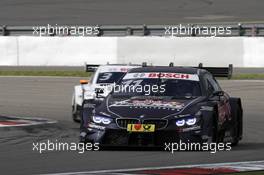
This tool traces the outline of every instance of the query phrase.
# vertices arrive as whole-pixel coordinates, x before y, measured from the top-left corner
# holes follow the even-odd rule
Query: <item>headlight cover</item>
[[[179,119],[181,120],[176,120],[176,124],[179,128],[180,127],[185,125],[185,120],[183,119]]]
[[[195,115],[185,115],[182,117],[178,119],[176,119],[176,123],[175,121],[176,126],[180,127],[185,126],[192,126],[198,123],[200,119],[201,114],[199,110]]]
[[[186,120],[186,124],[189,126],[194,125],[196,123],[197,119],[195,118],[190,118]]]
[[[112,121],[112,119],[105,117],[94,115],[92,118],[93,122],[98,123],[96,124],[100,124],[109,125]]]

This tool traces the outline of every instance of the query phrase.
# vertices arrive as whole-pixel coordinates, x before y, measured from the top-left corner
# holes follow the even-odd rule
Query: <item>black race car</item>
[[[242,122],[243,110],[240,98],[231,97],[225,92],[221,88],[213,75],[218,76],[230,76],[230,69],[226,68],[209,68],[177,67],[171,66],[149,66],[132,69],[127,73],[103,102],[93,110],[93,115],[89,114],[91,109],[84,105],[83,118],[81,123],[80,138],[80,142],[88,142],[99,143],[105,145],[121,145],[135,146],[139,145],[150,146],[161,146],[168,142],[193,142],[197,143],[229,142],[235,145],[242,139]]]

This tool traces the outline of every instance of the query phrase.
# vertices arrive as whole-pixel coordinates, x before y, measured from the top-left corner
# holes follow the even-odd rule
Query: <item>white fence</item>
[[[80,66],[85,62],[93,64],[105,64],[106,62],[115,63],[140,63],[144,61],[158,65],[166,65],[170,62],[174,62],[175,65],[182,65],[191,66],[196,65],[201,62],[206,66],[226,66],[231,63],[238,67],[264,67],[264,38],[232,37],[225,37],[221,38],[217,37],[135,37],[49,37],[32,37],[20,36],[18,37],[0,37],[0,65],[8,65],[13,66],[17,65],[30,66]]]

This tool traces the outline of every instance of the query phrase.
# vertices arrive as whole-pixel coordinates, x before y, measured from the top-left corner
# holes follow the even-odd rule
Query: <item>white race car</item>
[[[80,120],[83,102],[84,100],[90,104],[92,108],[98,103],[101,101],[110,93],[111,89],[109,87],[119,80],[126,74],[128,70],[134,68],[139,67],[139,65],[112,64],[109,64],[105,65],[86,65],[86,71],[89,72],[96,72],[91,76],[90,80],[80,80],[80,85],[75,85],[74,90],[72,98],[72,117],[74,121],[79,122]]]

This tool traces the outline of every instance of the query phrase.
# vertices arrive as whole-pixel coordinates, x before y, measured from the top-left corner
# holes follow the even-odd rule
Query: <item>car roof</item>
[[[199,74],[199,71],[202,71],[202,69],[190,67],[178,67],[174,66],[176,67],[164,66],[151,66],[147,67],[143,67],[135,68],[130,70],[129,73],[146,72],[169,72],[178,73],[195,74]]]

